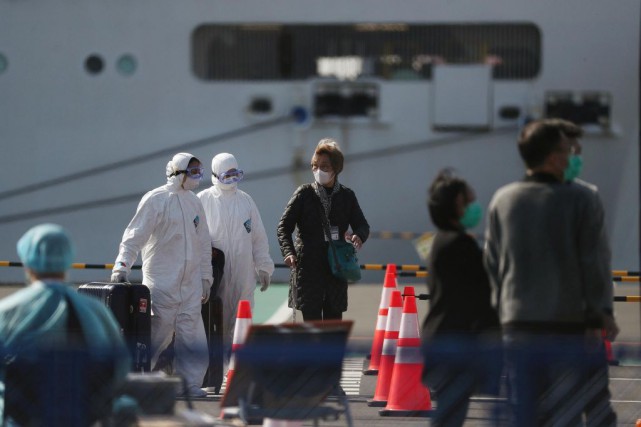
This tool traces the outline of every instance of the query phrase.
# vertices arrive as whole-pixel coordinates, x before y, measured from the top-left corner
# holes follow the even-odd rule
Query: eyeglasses
[[[218,178],[219,182],[226,184],[236,183],[242,180],[244,176],[244,172],[241,170],[231,170],[223,173],[221,173],[218,177],[215,173],[211,173]]]
[[[189,177],[193,179],[201,179],[203,175],[204,169],[204,168],[195,166],[197,167],[192,167],[188,168],[185,170],[180,170],[175,173],[177,175],[184,173],[185,174]]]

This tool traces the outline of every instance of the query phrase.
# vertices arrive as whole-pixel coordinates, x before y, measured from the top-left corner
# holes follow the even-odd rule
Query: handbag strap
[[[335,245],[333,243],[329,226],[329,219],[325,214],[324,209],[321,201],[320,206],[321,221],[324,231],[330,245],[335,264],[338,270],[342,270],[337,254]],[[319,200],[320,203],[320,197]]]

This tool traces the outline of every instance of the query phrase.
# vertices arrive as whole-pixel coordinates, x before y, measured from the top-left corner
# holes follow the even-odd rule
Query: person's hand
[[[206,304],[208,301],[210,297],[211,288],[211,284],[207,281],[206,280],[202,280],[202,289],[203,291],[201,301],[202,304]]]
[[[262,292],[263,292],[268,289],[268,288],[270,284],[270,276],[268,272],[261,270],[260,269],[258,273],[259,277],[259,281],[261,285],[260,290]]]
[[[124,271],[117,271],[112,273],[110,280],[111,283],[120,283],[127,282],[127,273]]]
[[[604,322],[603,327],[605,334],[604,338],[610,341],[614,341],[619,334],[620,330],[613,315],[606,314],[602,317]]]
[[[344,236],[345,240],[352,243],[352,244],[356,250],[360,250],[362,247],[363,243],[361,239],[358,235],[349,233],[350,232],[346,232]]]
[[[296,259],[295,255],[287,255],[289,256],[285,257],[284,261],[287,266],[291,268],[296,268],[297,259]]]

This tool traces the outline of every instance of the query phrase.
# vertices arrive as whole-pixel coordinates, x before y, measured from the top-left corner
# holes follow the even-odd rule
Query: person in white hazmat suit
[[[161,352],[169,345],[175,333],[175,372],[187,381],[184,393],[194,397],[206,397],[206,392],[200,388],[208,365],[208,354],[206,336],[201,314],[201,307],[208,299],[212,283],[211,248],[209,233],[202,204],[192,191],[197,188],[202,178],[203,170],[201,162],[189,153],[178,153],[166,166],[167,184],[145,194],[139,203],[136,213],[124,232],[113,270],[111,282],[125,282],[139,251],[142,255],[143,283],[151,289],[151,322],[152,370]]]
[[[221,153],[212,158],[212,187],[198,193],[205,210],[212,246],[222,251],[226,257],[221,283],[216,294],[221,298],[223,310],[224,365],[227,370],[235,325],[237,308],[240,300],[249,300],[253,310],[254,302],[253,296],[256,285],[256,273],[261,286],[261,291],[267,290],[274,270],[274,263],[270,256],[267,236],[257,207],[251,196],[236,187],[242,179],[243,171],[239,170],[236,158],[230,153]]]

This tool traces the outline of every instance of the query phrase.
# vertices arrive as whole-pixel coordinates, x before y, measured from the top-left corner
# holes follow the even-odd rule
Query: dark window
[[[85,63],[85,70],[91,74],[98,74],[103,70],[104,66],[104,62],[102,58],[96,54],[92,54],[86,58]]]
[[[493,63],[495,79],[532,79],[539,73],[541,58],[541,37],[538,28],[532,23],[498,24],[362,24],[345,25],[264,25],[260,24],[230,25],[213,24],[200,26],[194,31],[192,40],[193,70],[198,77],[207,80],[300,80],[320,76],[350,79],[361,76],[370,76],[388,79],[430,79],[432,65],[442,63],[470,64]]]

